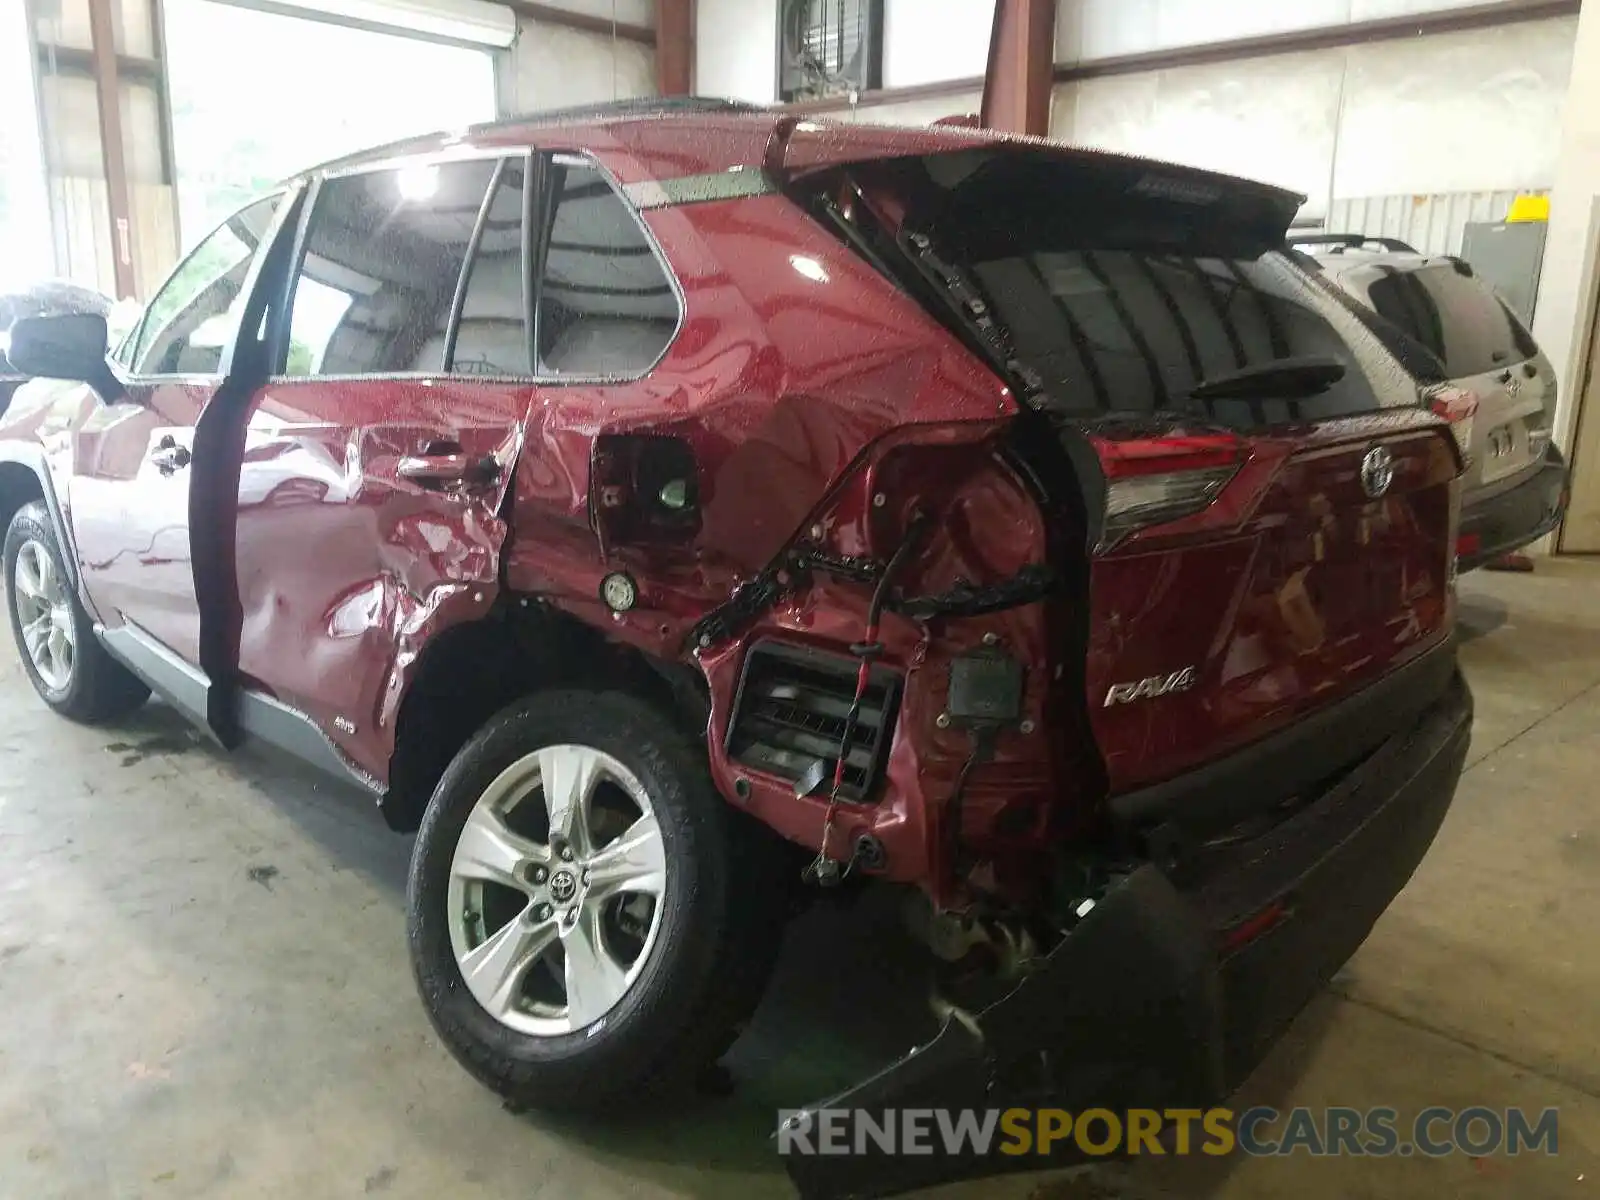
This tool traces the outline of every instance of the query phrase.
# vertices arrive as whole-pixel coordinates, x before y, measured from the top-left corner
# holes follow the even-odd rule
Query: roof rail
[[[1327,245],[1351,249],[1358,249],[1367,245],[1376,245],[1388,251],[1413,254],[1420,253],[1411,245],[1399,239],[1353,233],[1320,233],[1298,234],[1291,230],[1285,240],[1289,244],[1299,246]]]
[[[509,115],[489,124],[496,125],[513,125],[533,121],[592,119],[661,114],[730,113],[748,113],[761,111],[764,106],[726,98],[699,96],[658,96],[604,102],[552,109],[543,109]]]
[[[528,125],[642,116],[685,114],[744,114],[764,111],[765,106],[723,98],[696,96],[638,98],[524,112],[469,126],[464,132],[468,136]],[[444,131],[435,130],[366,148],[308,167],[287,178],[292,179],[322,171],[334,170],[381,159],[387,155],[403,153],[433,137],[443,136]]]

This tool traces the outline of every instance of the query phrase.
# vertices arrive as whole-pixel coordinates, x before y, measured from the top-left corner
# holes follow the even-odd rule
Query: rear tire
[[[93,624],[71,586],[54,526],[42,501],[18,509],[9,526],[3,546],[4,587],[9,618],[23,667],[38,694],[54,711],[79,722],[96,723],[127,715],[144,703],[151,690],[106,651],[94,633]]]
[[[632,696],[564,690],[526,698],[501,711],[461,750],[439,783],[419,830],[408,885],[408,936],[415,979],[432,1024],[456,1058],[481,1082],[518,1106],[556,1111],[594,1109],[687,1084],[728,1048],[758,1003],[776,957],[785,920],[779,844],[775,836],[726,804],[711,785],[702,752],[661,714]]]

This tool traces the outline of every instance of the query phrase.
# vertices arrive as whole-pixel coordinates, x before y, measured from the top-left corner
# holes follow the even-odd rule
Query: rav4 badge
[[[1132,682],[1113,684],[1106,694],[1103,707],[1146,699],[1156,698],[1190,689],[1196,681],[1196,671],[1194,666],[1188,666],[1171,674],[1153,676]]]

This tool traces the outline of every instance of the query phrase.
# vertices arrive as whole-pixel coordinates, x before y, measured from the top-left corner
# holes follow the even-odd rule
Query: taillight
[[[1422,395],[1432,411],[1449,423],[1464,464],[1469,466],[1471,462],[1469,451],[1472,437],[1474,420],[1479,407],[1479,399],[1473,392],[1450,385],[1437,385],[1424,390]]]
[[[1134,532],[1197,513],[1207,508],[1239,470],[1244,457],[1241,441],[1229,435],[1177,435],[1158,438],[1118,440],[1092,438],[1106,476],[1107,486],[1104,520],[1097,551],[1106,552]]]

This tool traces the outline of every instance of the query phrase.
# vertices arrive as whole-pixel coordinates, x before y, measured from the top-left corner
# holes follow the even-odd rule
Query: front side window
[[[539,357],[542,371],[555,376],[634,378],[651,369],[675,334],[679,315],[676,293],[642,225],[607,179],[591,166],[559,159],[551,163],[550,209],[538,314]]]
[[[1461,266],[1448,260],[1410,271],[1392,270],[1370,285],[1367,298],[1377,312],[1431,351],[1443,364],[1452,379],[1485,374],[1532,357],[1538,352],[1530,336],[1493,291]]]
[[[118,352],[118,360],[139,375],[188,374],[218,374],[222,355],[237,331],[246,299],[243,288],[250,264],[260,247],[281,196],[271,196],[250,205],[226,221],[198,245],[174,271],[150,303],[136,329]]]
[[[448,329],[454,295],[496,163],[491,159],[410,166],[334,177],[321,184],[311,216],[304,257],[295,282],[285,374],[296,377],[406,372],[441,373],[444,369]]]

